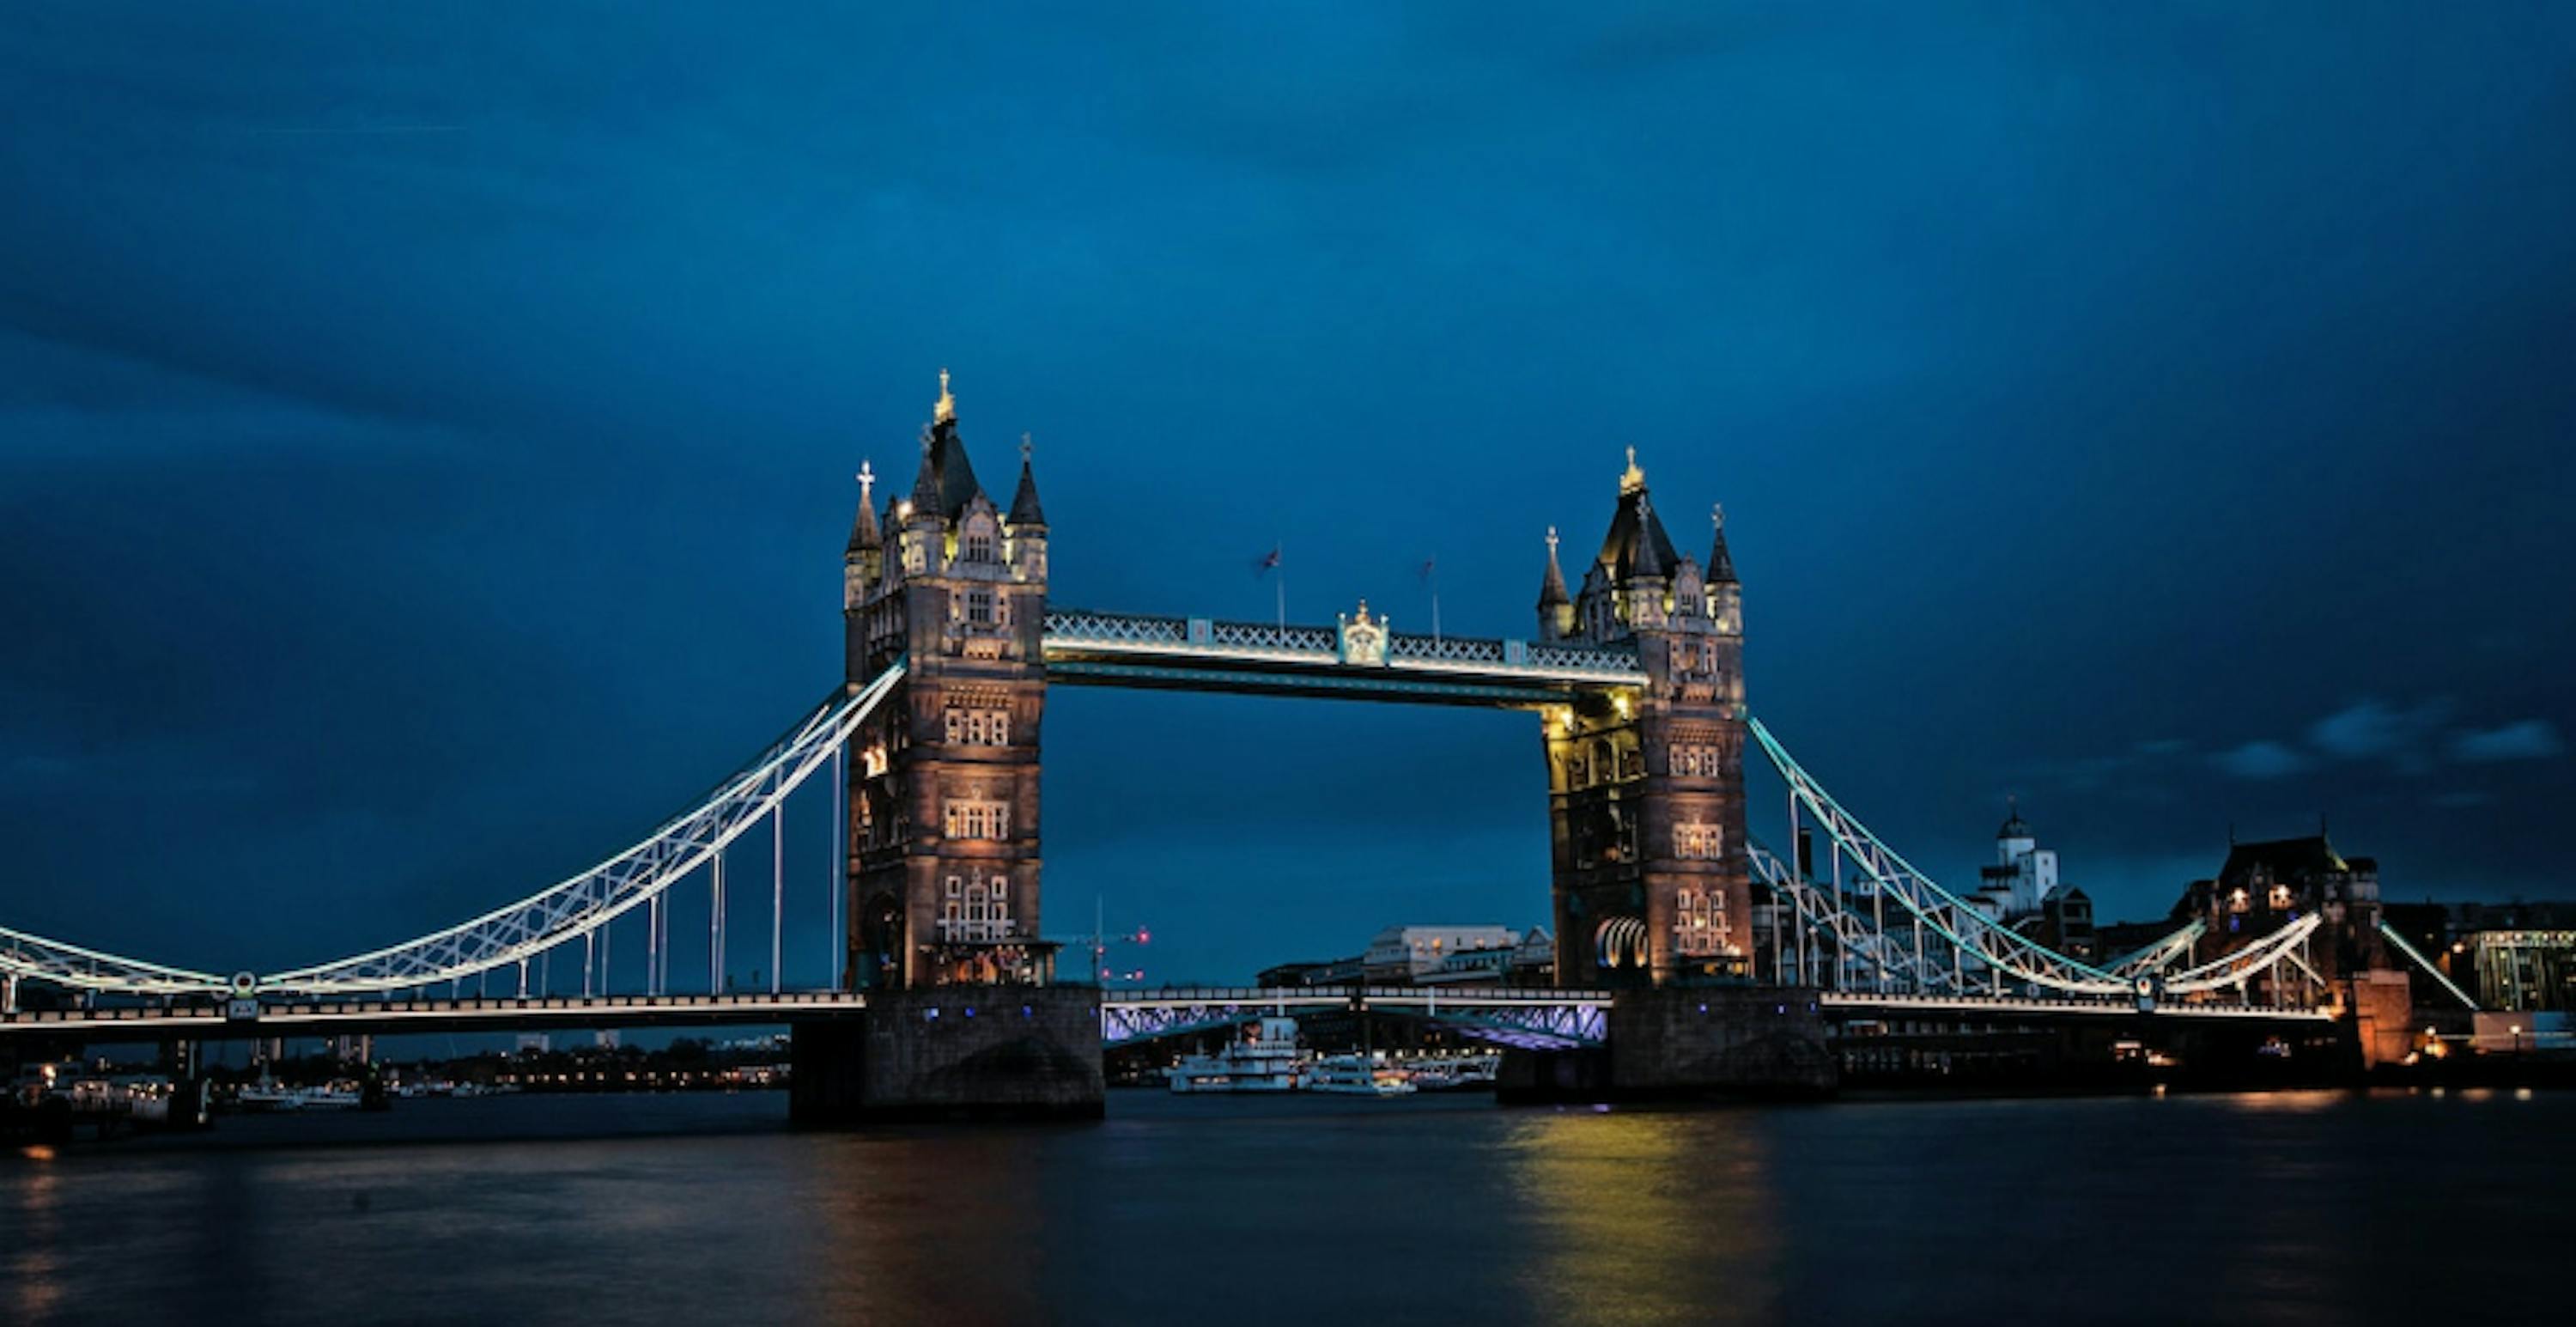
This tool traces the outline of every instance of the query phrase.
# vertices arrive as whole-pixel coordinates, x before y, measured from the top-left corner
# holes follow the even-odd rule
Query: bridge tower
[[[1538,609],[1540,638],[1594,644],[1632,642],[1648,681],[1642,691],[1593,694],[1547,713],[1543,736],[1548,765],[1558,983],[1570,986],[1665,984],[1694,977],[1751,975],[1752,938],[1742,762],[1746,736],[1740,590],[1724,536],[1722,511],[1713,511],[1714,540],[1706,567],[1675,551],[1631,447],[1609,532],[1570,596],[1552,528]]]
[[[853,985],[884,990],[960,984],[1041,983],[1052,978],[1052,946],[1040,941],[1039,736],[1047,689],[1042,647],[1047,579],[1047,530],[1024,437],[1018,487],[1006,511],[978,483],[959,433],[948,373],[943,369],[933,420],[922,432],[918,472],[909,491],[874,507],[872,470],[861,469],[862,498],[845,559],[846,680],[855,689],[900,659],[909,663],[898,693],[852,740],[848,766],[849,970]]]

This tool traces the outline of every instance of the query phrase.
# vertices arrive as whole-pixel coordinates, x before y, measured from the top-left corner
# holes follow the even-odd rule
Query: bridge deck
[[[863,993],[828,992],[766,994],[495,998],[280,1002],[261,1005],[256,1017],[232,1017],[223,1005],[187,1004],[170,1006],[28,1011],[0,1015],[0,1036],[78,1036],[88,1042],[331,1036],[341,1035],[672,1026],[741,1026],[848,1016],[866,1009]]]
[[[1349,650],[1341,627],[1242,623],[1208,619],[1056,609],[1048,612],[1043,646],[1051,683],[1137,687],[1516,708],[1562,703],[1581,691],[1642,686],[1647,680],[1631,650],[1528,641],[1383,633],[1383,649]]]
[[[1819,998],[1827,1012],[1846,1015],[1857,1013],[1972,1015],[1986,1014],[2007,1017],[2064,1016],[2093,1018],[2117,1016],[2194,1019],[2332,1021],[2334,1015],[2322,1010],[2222,1004],[2162,1004],[2144,1010],[2132,999],[2050,999],[2017,995],[1985,996],[1948,994],[1915,995],[1892,992],[1824,991]]]

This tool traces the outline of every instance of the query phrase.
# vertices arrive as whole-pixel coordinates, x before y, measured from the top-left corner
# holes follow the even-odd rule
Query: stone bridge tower
[[[1018,487],[1006,512],[979,485],[959,433],[946,370],[932,421],[922,434],[919,466],[911,490],[874,507],[872,472],[861,470],[862,498],[845,561],[846,679],[855,688],[898,660],[909,660],[906,680],[853,739],[848,763],[849,971],[856,986],[885,989],[954,984],[1041,983],[1052,977],[1052,947],[1040,941],[1039,736],[1047,690],[1042,644],[1047,578],[1047,531],[1024,438]]]
[[[1548,765],[1558,983],[1567,986],[1666,984],[1698,977],[1750,976],[1753,946],[1742,761],[1746,738],[1740,593],[1719,514],[1707,567],[1674,550],[1631,449],[1608,534],[1570,596],[1552,530],[1538,607],[1540,639],[1588,644],[1634,643],[1647,683],[1640,694],[1593,696],[1546,714],[1544,740]]]

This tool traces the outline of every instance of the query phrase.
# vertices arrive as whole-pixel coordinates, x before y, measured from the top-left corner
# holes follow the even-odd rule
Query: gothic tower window
[[[980,799],[951,799],[943,806],[943,833],[951,839],[1001,839],[1009,836],[1009,806],[1004,802]]]
[[[1677,858],[1687,860],[1716,860],[1720,854],[1720,829],[1716,825],[1699,822],[1683,822],[1675,824],[1673,855]]]
[[[1677,892],[1676,937],[1678,950],[1688,956],[1706,956],[1724,952],[1728,931],[1723,892],[1719,890],[1698,890],[1685,888]]]
[[[1009,714],[1005,709],[951,708],[944,712],[945,740],[952,745],[1001,746],[1009,744]]]

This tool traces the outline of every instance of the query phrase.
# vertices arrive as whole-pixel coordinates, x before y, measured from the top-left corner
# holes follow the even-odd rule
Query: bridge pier
[[[1099,992],[1085,987],[952,986],[872,993],[864,1018],[792,1024],[790,1120],[805,1128],[913,1120],[1004,1119],[1100,1119],[1104,1105]]]
[[[1618,991],[1607,1019],[1607,1046],[1575,1051],[1516,1051],[1506,1056],[1499,1087],[1502,1101],[1515,1103],[1677,1100],[1713,1097],[1812,1097],[1832,1094],[1838,1083],[1838,1064],[1828,1045],[1817,990],[1800,987],[1668,987]]]

